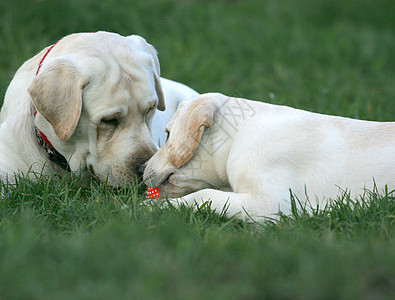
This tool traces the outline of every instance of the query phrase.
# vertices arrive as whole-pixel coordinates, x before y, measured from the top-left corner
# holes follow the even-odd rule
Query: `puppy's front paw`
[[[143,205],[147,205],[153,207],[165,208],[168,207],[168,201],[165,199],[147,199],[142,202]]]
[[[182,206],[186,206],[188,207],[192,205],[190,204],[183,198],[172,198],[167,200],[168,204],[169,204],[175,207],[176,208],[180,208]]]
[[[192,206],[185,199],[181,198],[165,198],[161,197],[160,193],[158,188],[148,188],[147,192],[146,193],[146,200],[142,202],[146,205],[147,204],[151,206],[154,206],[162,208],[167,208],[170,206],[172,206],[178,209],[182,206]]]

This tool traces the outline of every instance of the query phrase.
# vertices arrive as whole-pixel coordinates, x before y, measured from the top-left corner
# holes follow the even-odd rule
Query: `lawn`
[[[395,191],[367,191],[359,203],[342,194],[328,207],[314,208],[311,214],[302,209],[295,210],[291,216],[280,215],[280,221],[261,224],[249,224],[224,217],[211,211],[209,206],[199,208],[196,213],[186,207],[178,211],[172,208],[164,209],[144,204],[144,187],[133,183],[123,189],[114,190],[99,182],[54,176],[39,179],[36,183],[20,177],[14,186],[3,185],[4,193],[0,202],[0,299],[300,299],[393,299],[395,292]],[[212,91],[319,112],[369,120],[395,121],[395,2],[390,0],[299,0],[200,1],[196,0],[80,1],[57,1],[14,0],[0,2],[0,95],[4,94],[13,75],[22,63],[44,47],[73,32],[105,30],[127,35],[140,34],[158,49],[162,76],[183,82],[202,93]]]

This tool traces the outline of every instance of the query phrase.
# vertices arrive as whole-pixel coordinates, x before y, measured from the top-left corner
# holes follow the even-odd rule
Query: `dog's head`
[[[182,103],[175,114],[166,126],[167,140],[153,157],[147,162],[144,174],[145,183],[150,187],[158,187],[161,195],[172,197],[179,197],[200,189],[212,186],[216,179],[216,174],[213,174],[212,158],[209,153],[209,142],[202,140],[209,137],[203,133],[212,125],[214,118],[216,112],[220,106],[217,100],[219,94],[214,94],[204,94],[192,100]],[[207,145],[208,148],[203,147]]]
[[[114,186],[122,185],[142,175],[140,167],[156,152],[157,148],[153,140],[150,129],[151,122],[156,109],[165,110],[165,104],[159,76],[159,63],[155,49],[139,36],[123,37],[113,33],[99,32],[71,35],[59,41],[45,60],[39,72],[28,88],[32,100],[38,112],[35,121],[36,125],[50,140],[56,149],[67,158],[73,171],[81,170],[83,175],[89,172],[98,179]]]

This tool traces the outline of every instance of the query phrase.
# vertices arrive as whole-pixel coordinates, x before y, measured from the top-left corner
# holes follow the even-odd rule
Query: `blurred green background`
[[[198,211],[149,208],[141,204],[143,191],[135,186],[117,192],[96,181],[83,185],[78,178],[52,178],[40,178],[36,184],[21,178],[15,186],[5,188],[0,201],[0,299],[290,299],[393,299],[395,282],[395,200],[388,190],[383,196],[368,192],[360,206],[344,201],[315,214],[298,213],[282,218],[278,224],[254,225],[223,218],[205,209]],[[391,0],[226,0],[95,0],[0,0],[0,95],[4,94],[13,75],[23,62],[67,34],[103,30],[117,32],[123,35],[138,34],[154,45],[159,54],[162,76],[185,83],[201,93],[213,91],[325,113],[371,120],[395,121],[395,1]]]
[[[103,1],[57,0],[47,1],[21,0],[9,1],[3,0],[0,5],[0,23],[1,27],[0,44],[0,91],[2,96],[12,76],[22,63],[44,47],[71,33],[103,30],[117,32],[123,35],[138,34],[146,38],[158,51],[161,64],[162,76],[186,83],[200,92],[218,91],[226,94],[284,104],[319,112],[375,120],[394,120],[395,106],[395,58],[395,42],[394,1],[346,0],[325,0],[275,1],[249,0],[245,1],[219,0],[191,0],[177,1],[169,0]]]

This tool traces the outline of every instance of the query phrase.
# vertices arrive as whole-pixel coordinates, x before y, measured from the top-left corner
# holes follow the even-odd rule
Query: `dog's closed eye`
[[[165,142],[167,142],[170,136],[170,131],[167,129],[165,129],[166,138]]]
[[[155,102],[148,108],[144,114],[144,119],[148,126],[150,127],[152,119],[154,115],[155,111],[157,107],[156,102]]]
[[[104,118],[101,120],[102,124],[103,124],[111,126],[116,127],[119,125],[119,119],[117,118]]]

